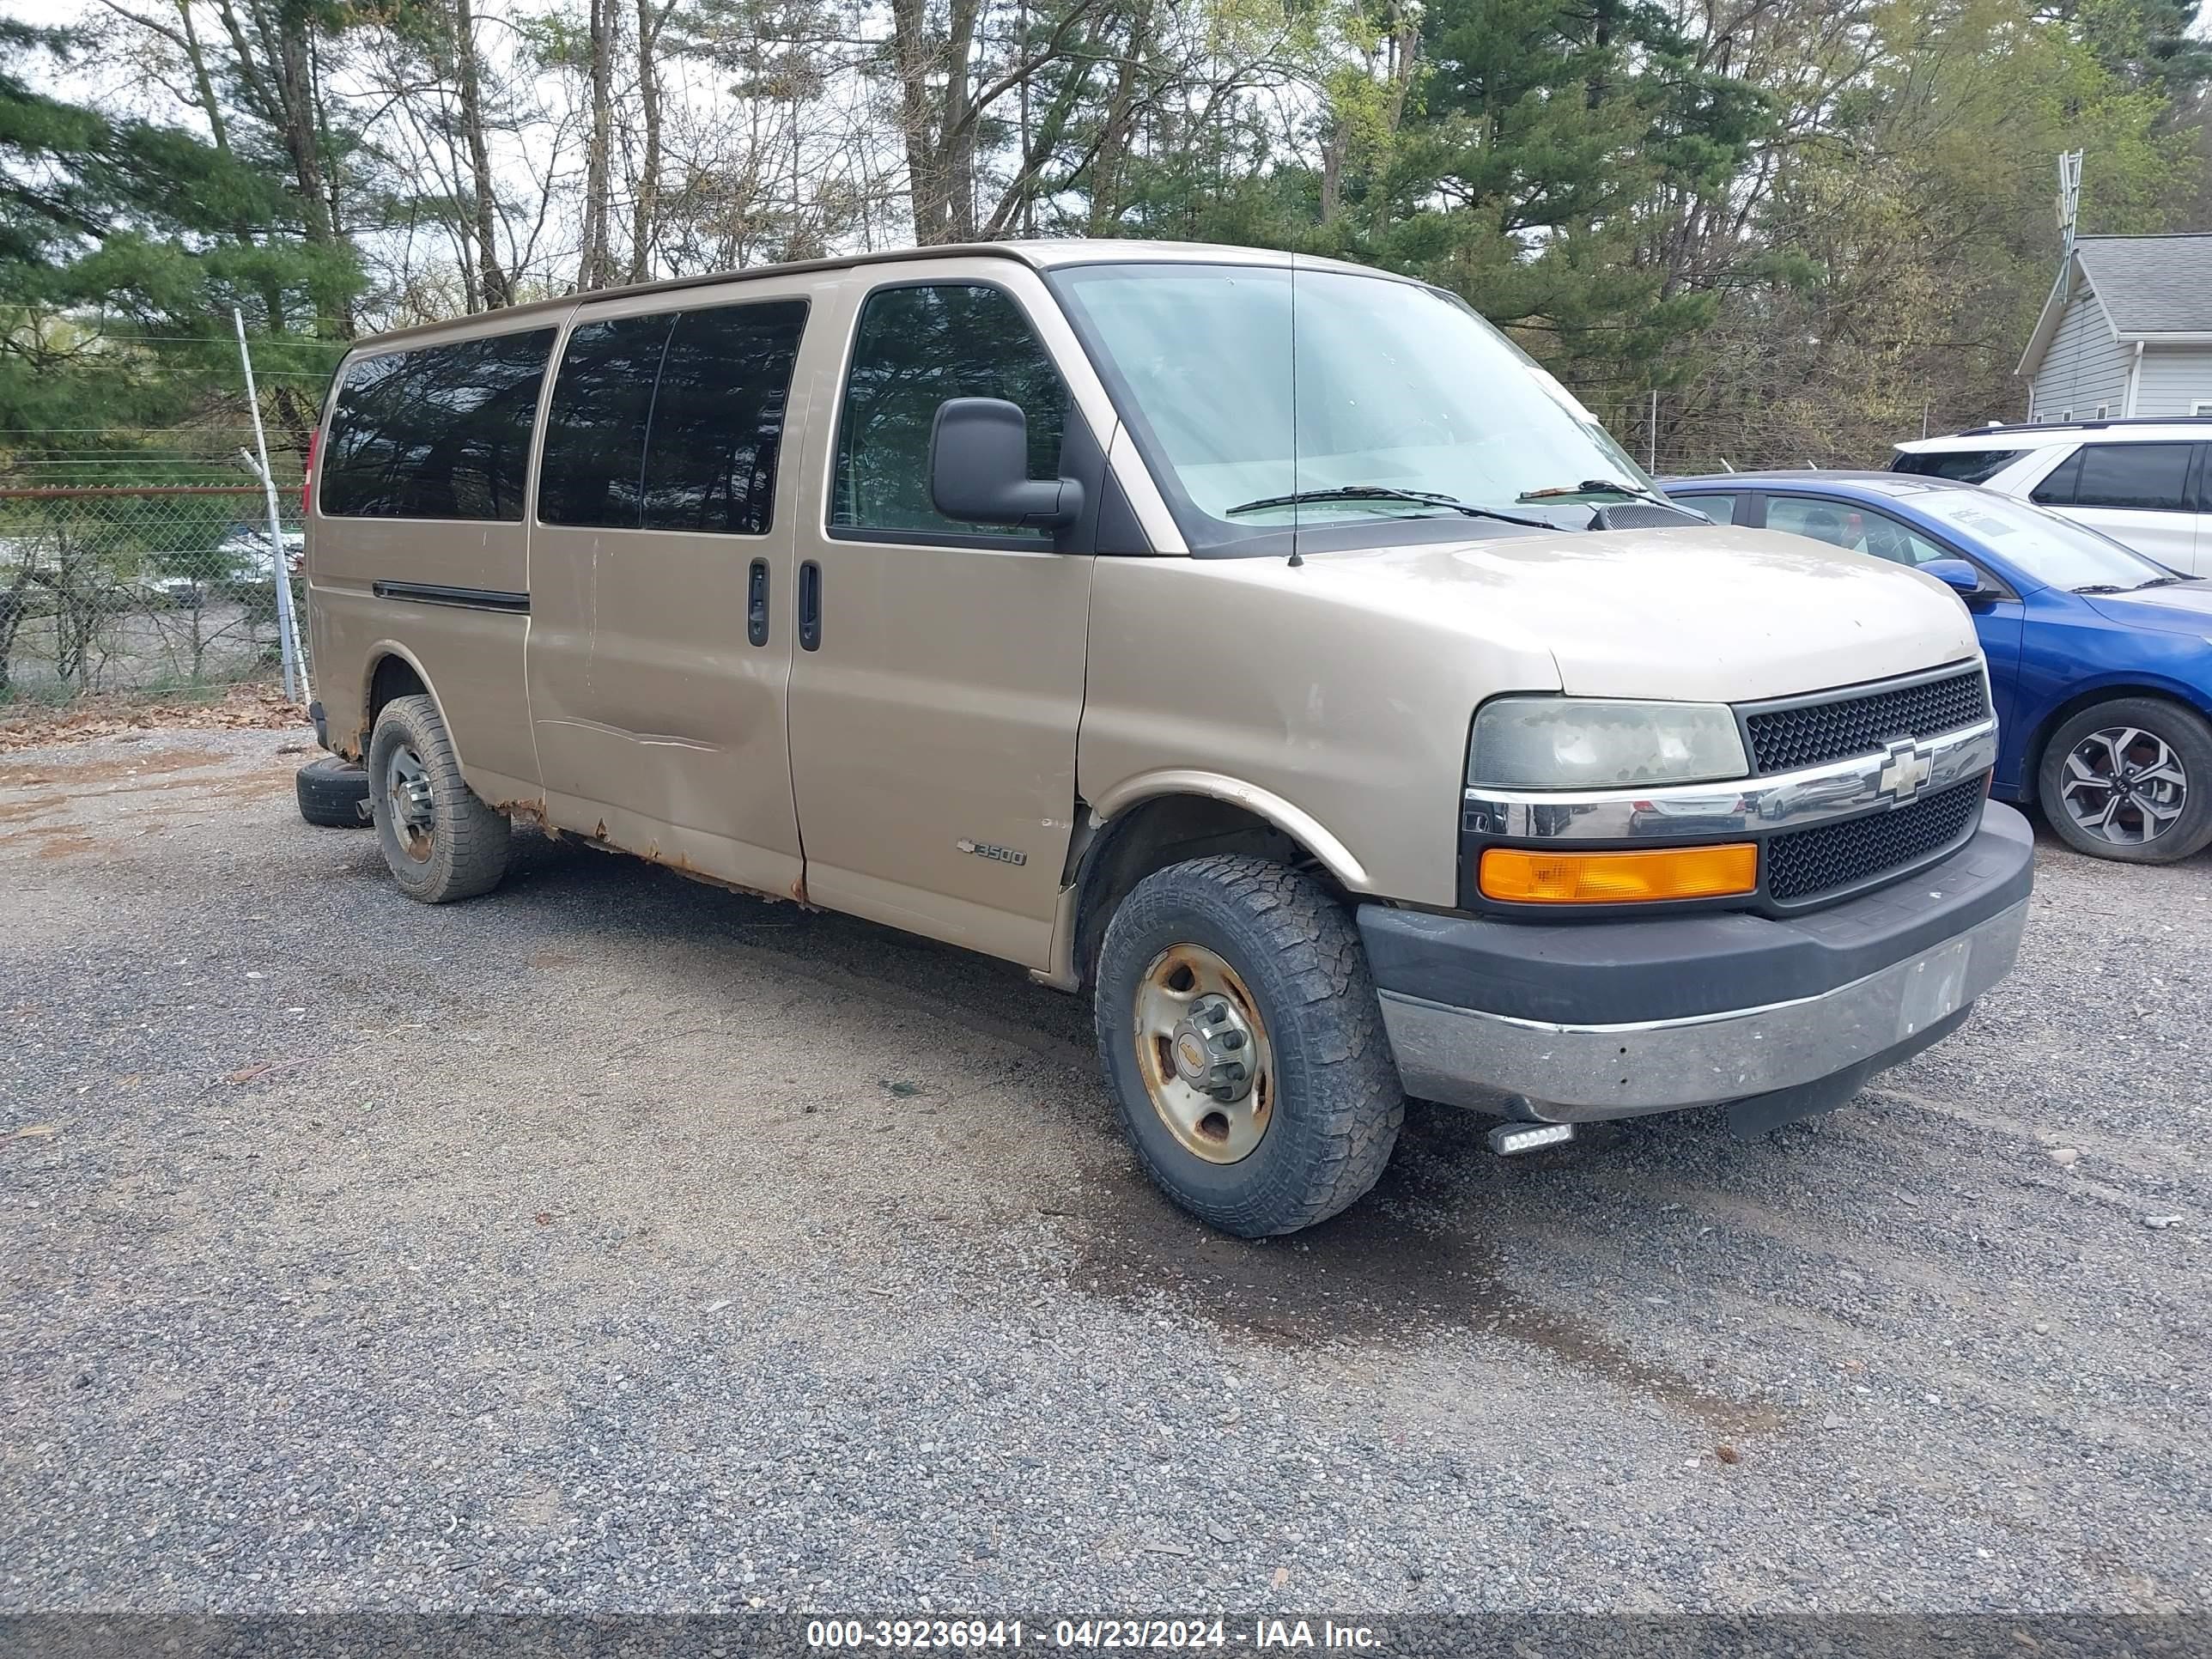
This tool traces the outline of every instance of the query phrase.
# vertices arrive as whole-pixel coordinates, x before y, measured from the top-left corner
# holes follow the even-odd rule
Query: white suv
[[[2212,575],[2212,416],[1989,427],[1899,444],[1890,470],[1969,482],[2035,502],[2101,532],[2176,571],[2192,575]]]

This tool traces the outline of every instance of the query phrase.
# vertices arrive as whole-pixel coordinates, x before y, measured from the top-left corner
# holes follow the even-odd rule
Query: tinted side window
[[[938,406],[950,398],[1001,398],[1021,406],[1027,418],[1030,477],[1059,477],[1067,401],[1066,388],[1015,301],[999,289],[976,284],[947,283],[882,289],[869,296],[860,319],[841,416],[831,520],[833,526],[963,534],[982,532],[1046,540],[1040,530],[999,530],[945,520],[931,506],[927,475],[928,444]]]
[[[646,528],[762,534],[769,529],[781,435],[795,359],[807,313],[806,301],[793,300],[683,313],[676,319],[659,374],[645,465],[644,524]]]
[[[2044,478],[2031,493],[2031,499],[2040,504],[2063,506],[2073,504],[2082,466],[2083,451],[2078,450]]]
[[[528,449],[553,330],[544,329],[421,348],[359,360],[347,368],[318,470],[322,510],[326,515],[519,521]]]
[[[635,528],[640,525],[641,491],[648,421],[672,317],[665,314],[592,321],[573,329],[562,356],[548,411],[548,427],[540,471],[538,514],[543,523],[592,527]]]
[[[1891,470],[1905,473],[1978,483],[1985,482],[2025,452],[2018,449],[1988,449],[1942,453],[1900,453],[1893,461]]]
[[[2193,446],[2186,443],[2112,443],[2087,445],[2083,448],[2080,476],[2074,496],[2074,505],[2142,510],[2188,510],[2188,478]]]

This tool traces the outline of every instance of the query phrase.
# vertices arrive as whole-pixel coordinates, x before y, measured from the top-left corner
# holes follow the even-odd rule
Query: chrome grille
[[[1893,739],[1928,738],[1974,725],[1990,714],[1982,674],[1972,670],[1941,678],[1829,700],[1747,713],[1744,720],[1754,774],[1786,772],[1879,751]]]
[[[1976,778],[1893,811],[1774,836],[1765,843],[1765,890],[1776,902],[1790,903],[1856,886],[1931,856],[1962,837],[1978,818],[1984,791],[1983,779]]]

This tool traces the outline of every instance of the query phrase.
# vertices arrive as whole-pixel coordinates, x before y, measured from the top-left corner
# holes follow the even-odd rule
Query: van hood
[[[2161,587],[2141,589],[2125,594],[2084,596],[2093,609],[2112,621],[2132,626],[2212,637],[2212,581],[2193,580]]]
[[[1547,650],[1556,665],[1560,690],[1573,696],[1724,702],[1784,696],[1907,673],[1981,655],[1970,616],[1953,592],[1935,579],[1896,564],[1784,533],[1715,526],[1510,537],[1313,554],[1296,573],[1344,604],[1390,609],[1430,624],[1447,618],[1466,632],[1510,650]]]

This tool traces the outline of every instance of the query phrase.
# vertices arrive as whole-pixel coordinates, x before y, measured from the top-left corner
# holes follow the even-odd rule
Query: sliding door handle
[[[808,651],[817,650],[821,641],[822,583],[820,568],[817,562],[809,559],[800,565],[799,578],[798,617],[798,640],[801,647]]]
[[[768,567],[765,559],[754,559],[750,565],[747,594],[747,634],[750,643],[756,647],[766,645],[769,635],[769,581]]]

